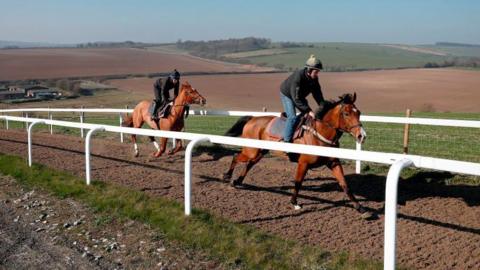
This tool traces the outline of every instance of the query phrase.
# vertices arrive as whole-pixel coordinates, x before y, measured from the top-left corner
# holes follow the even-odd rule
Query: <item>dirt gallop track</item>
[[[231,157],[217,152],[200,152],[193,159],[193,206],[202,208],[239,223],[250,224],[265,231],[302,242],[319,246],[326,250],[335,251],[346,250],[360,256],[382,260],[383,254],[383,214],[378,220],[364,221],[350,205],[336,183],[330,177],[328,171],[321,169],[308,173],[299,201],[305,208],[295,212],[288,203],[292,185],[292,172],[294,165],[280,158],[267,158],[259,163],[245,180],[246,189],[234,189],[220,179],[220,174],[226,170]],[[432,180],[427,183],[426,177],[401,182],[399,199],[402,203],[399,207],[397,255],[398,262],[404,266],[422,269],[480,269],[480,187],[445,186],[439,182],[445,173],[428,174]],[[131,144],[121,144],[112,140],[93,139],[92,178],[124,185],[158,196],[166,197],[182,202],[184,169],[183,151],[173,157],[150,158],[151,145],[142,145],[140,158],[132,158]],[[34,133],[33,161],[84,177],[84,146],[82,138]],[[355,176],[347,169],[347,178],[353,191],[364,205],[371,210],[380,212],[383,205],[385,181],[383,176],[369,175]],[[0,130],[0,152],[23,156],[27,154],[26,132],[22,130],[12,131]]]

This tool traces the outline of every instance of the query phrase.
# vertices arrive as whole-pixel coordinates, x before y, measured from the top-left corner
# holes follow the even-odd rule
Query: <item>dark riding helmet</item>
[[[168,76],[172,79],[179,80],[180,78],[180,74],[175,68],[174,71]]]
[[[319,70],[323,69],[323,66],[320,60],[315,57],[316,56],[312,54],[308,60],[306,62],[306,67],[310,69],[314,69]]]

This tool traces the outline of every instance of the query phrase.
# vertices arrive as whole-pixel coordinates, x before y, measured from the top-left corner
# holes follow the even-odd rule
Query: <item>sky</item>
[[[314,1],[306,0],[229,0],[90,0],[0,0],[0,40],[57,43],[67,44],[102,41],[174,42],[178,40],[207,40],[250,37],[250,36],[268,38],[274,41],[389,43],[414,44],[432,44],[439,41],[480,44],[480,1],[474,0],[405,0],[401,1],[359,0]]]

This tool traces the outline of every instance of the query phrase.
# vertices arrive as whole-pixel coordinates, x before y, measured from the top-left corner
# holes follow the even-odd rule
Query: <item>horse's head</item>
[[[357,108],[354,103],[356,99],[356,93],[352,94],[345,94],[339,97],[340,100],[332,103],[327,107],[323,113],[323,117],[315,117],[317,118],[321,118],[323,122],[327,123],[331,126],[340,131],[348,133],[352,135],[358,143],[363,143],[366,138],[366,133],[362,126],[360,120],[360,116],[361,112]]]
[[[186,82],[182,84],[180,93],[181,92],[184,96],[186,105],[187,104],[197,104],[202,105],[202,106],[206,104],[206,99],[194,88],[187,82]]]

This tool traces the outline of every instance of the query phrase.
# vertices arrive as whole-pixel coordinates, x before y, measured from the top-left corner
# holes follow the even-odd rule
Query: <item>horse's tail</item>
[[[237,137],[241,135],[243,131],[243,128],[246,124],[253,116],[243,116],[225,133],[225,136]]]
[[[125,114],[123,117],[123,120],[121,124],[122,127],[133,127],[133,117],[130,115]]]

